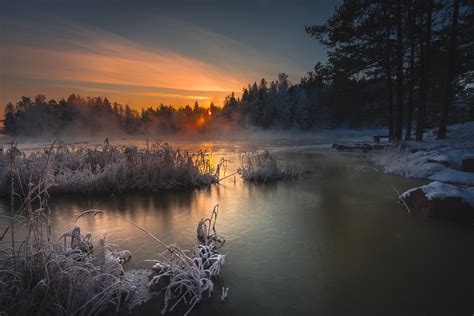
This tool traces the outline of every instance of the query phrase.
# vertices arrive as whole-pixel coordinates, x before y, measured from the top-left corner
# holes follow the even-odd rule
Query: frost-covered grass
[[[155,274],[149,283],[149,286],[152,291],[158,291],[164,294],[164,306],[161,313],[174,310],[179,304],[188,305],[188,309],[185,315],[191,311],[195,305],[201,301],[206,296],[210,298],[214,290],[214,284],[212,280],[220,274],[220,270],[225,261],[225,256],[221,254],[217,253],[213,244],[207,245],[199,245],[194,247],[189,251],[184,251],[175,246],[169,246],[167,250],[162,253],[153,267]]]
[[[254,152],[241,154],[240,159],[240,165],[238,172],[241,176],[243,180],[253,182],[265,182],[283,179],[288,179],[297,178],[301,175],[301,171],[297,168],[295,164],[290,162],[278,160],[271,155],[267,150],[263,152]]]
[[[0,311],[12,315],[97,315],[120,310],[126,307],[132,308],[150,298],[145,289],[152,291],[164,291],[164,304],[163,313],[172,310],[179,304],[188,304],[188,312],[207,295],[211,297],[214,287],[213,281],[220,273],[226,257],[217,251],[216,242],[222,245],[225,241],[215,233],[215,223],[219,209],[216,205],[210,219],[202,220],[199,224],[203,233],[203,243],[195,246],[190,251],[183,251],[177,246],[164,244],[160,239],[136,224],[118,215],[99,210],[89,210],[82,213],[76,218],[75,223],[83,216],[105,214],[119,218],[140,229],[152,238],[164,249],[154,267],[153,277],[145,287],[133,282],[142,282],[147,279],[147,272],[125,273],[121,265],[132,257],[129,251],[116,252],[107,246],[104,238],[100,239],[97,246],[92,248],[92,234],[82,235],[79,227],[75,227],[58,238],[52,237],[50,215],[48,204],[48,190],[51,183],[48,179],[47,172],[39,170],[38,184],[34,185],[32,181],[20,195],[15,192],[15,184],[22,178],[15,159],[10,159],[11,172],[9,181],[12,213],[10,224],[0,237],[2,240],[10,231],[10,246],[0,252]],[[47,170],[52,155],[48,155],[43,169]],[[226,298],[228,289],[222,289],[222,299]],[[18,239],[19,227],[23,237]]]
[[[63,235],[64,243],[52,236],[51,231],[49,210],[47,205],[48,193],[48,183],[40,179],[37,185],[29,185],[19,201],[14,190],[10,191],[12,202],[12,214],[10,218],[10,224],[2,234],[1,239],[9,236],[10,240],[5,241],[8,246],[0,252],[0,310],[8,315],[98,315],[110,310],[118,310],[125,304],[132,292],[132,285],[123,277],[122,258],[110,251],[105,243],[105,239],[101,239],[97,248],[91,253],[92,235],[81,236],[78,226]],[[11,173],[10,183],[18,180],[19,172]],[[12,165],[13,170],[17,171]]]
[[[104,259],[100,264],[96,257],[79,249],[65,249],[56,245],[52,242],[40,244],[24,244],[18,253],[14,255],[11,249],[2,251],[0,259],[0,309],[10,315],[97,315],[111,309],[117,310],[125,304],[127,296],[131,289],[131,285],[124,279],[122,266],[117,258],[108,253],[104,254]],[[24,246],[30,247],[27,251]]]
[[[198,240],[205,245],[209,244],[212,242],[220,244],[218,245],[223,245],[225,241],[223,237],[217,234],[215,226],[216,225],[219,209],[217,204],[213,209],[210,217],[205,219],[201,219],[198,224],[196,232]]]
[[[378,151],[373,152],[368,156],[375,164],[383,168],[384,172],[402,176],[417,178],[423,178],[457,184],[474,185],[474,173],[461,171],[462,166],[462,162],[461,158],[474,154],[474,122],[470,122],[463,125],[455,125],[449,126],[448,138],[443,140],[437,140],[434,131],[429,131],[425,134],[423,143],[414,141],[403,143],[403,146],[391,147]]]
[[[215,227],[218,212],[218,208],[216,204],[210,218],[201,220],[198,225],[197,236],[202,243],[194,246],[189,250],[183,250],[175,245],[167,245],[154,235],[140,226],[118,215],[99,210],[91,210],[83,212],[79,217],[104,213],[122,219],[141,230],[154,240],[161,247],[165,249],[159,256],[158,260],[150,260],[155,262],[149,281],[147,281],[149,273],[145,270],[133,270],[126,273],[127,278],[133,285],[133,294],[128,302],[131,309],[152,297],[145,292],[146,287],[151,292],[156,292],[163,295],[164,305],[161,313],[172,311],[179,305],[187,305],[186,315],[201,301],[206,297],[211,297],[214,290],[214,280],[219,276],[221,268],[225,261],[225,255],[219,253],[217,248],[223,245],[225,241],[223,237],[216,234]],[[229,289],[223,287],[221,299],[225,300]],[[112,252],[115,257],[121,257]]]
[[[422,150],[414,152],[409,148],[405,148],[398,146],[400,147],[391,147],[378,151],[372,152],[369,156],[371,161],[372,161],[377,165],[383,168],[384,172],[407,177],[420,178],[427,178],[433,174],[443,169],[445,167],[440,163],[436,162],[430,158],[438,156],[438,153],[424,151]]]
[[[197,237],[203,244],[193,246],[190,250],[182,250],[176,246],[167,246],[165,251],[160,256],[153,267],[154,275],[149,284],[151,291],[158,291],[164,294],[164,305],[162,313],[172,310],[180,304],[189,305],[185,316],[192,310],[194,306],[207,296],[210,298],[214,290],[214,284],[213,280],[219,276],[221,268],[225,261],[225,255],[221,254],[217,251],[217,245],[223,245],[224,239],[215,233],[215,224],[218,212],[218,205],[213,210],[212,214],[210,218],[201,220],[197,229]],[[222,294],[221,299],[224,300],[227,296],[228,288],[222,288]],[[211,224],[213,233],[211,233]]]
[[[182,187],[195,187],[206,186],[218,181],[221,164],[213,165],[209,154],[202,151],[197,154],[192,154],[175,149],[167,144],[157,144],[149,145],[142,149],[131,146],[113,146],[105,141],[104,145],[93,148],[77,148],[63,144],[54,144],[47,150],[26,154],[19,151],[13,145],[11,149],[0,152],[0,195],[6,195],[9,191],[9,181],[11,172],[12,160],[18,181],[14,184],[17,192],[24,192],[30,184],[36,185],[41,177],[48,183],[50,193],[77,193],[120,192],[134,190],[149,191]]]

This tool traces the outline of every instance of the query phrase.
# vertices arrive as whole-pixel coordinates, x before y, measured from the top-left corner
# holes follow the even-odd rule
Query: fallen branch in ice
[[[400,193],[399,190],[397,190],[392,184],[392,187],[397,194],[399,201],[404,205],[410,215],[412,213],[411,209],[409,207],[403,197]]]

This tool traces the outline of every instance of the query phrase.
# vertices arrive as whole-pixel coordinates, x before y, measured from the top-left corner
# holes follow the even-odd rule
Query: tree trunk
[[[425,72],[424,69],[425,65],[424,58],[425,53],[424,42],[424,34],[423,30],[424,24],[424,8],[422,8],[420,18],[420,36],[419,51],[420,49],[419,57],[420,68],[419,77],[419,84],[420,88],[419,95],[419,101],[417,113],[417,118],[416,135],[415,137],[416,141],[421,141],[423,136],[424,122],[424,104],[423,100],[424,96],[425,83],[424,76]]]
[[[431,45],[432,11],[432,0],[427,0],[427,12],[426,33],[424,32],[423,27],[423,21],[424,9],[422,10],[421,19],[421,30],[420,51],[421,76],[420,81],[420,101],[418,111],[416,134],[416,141],[421,141],[423,138],[423,133],[425,125],[426,117],[426,105],[428,86],[428,82],[429,64]]]
[[[392,75],[390,71],[390,69],[387,75],[387,87],[388,93],[387,97],[388,105],[388,109],[389,129],[389,139],[392,139],[393,137],[394,126],[393,107],[392,85]]]
[[[403,38],[402,15],[402,0],[397,0],[397,13],[396,17],[397,25],[397,46],[396,53],[397,75],[397,99],[395,115],[394,133],[393,138],[396,140],[401,140],[402,136],[403,122],[403,64]]]
[[[415,77],[415,71],[414,67],[415,63],[415,47],[416,25],[416,3],[412,2],[412,7],[408,14],[410,14],[409,18],[411,26],[410,43],[410,84],[408,94],[407,120],[406,127],[406,132],[405,139],[410,141],[411,137],[412,122],[413,108],[414,99]]]
[[[446,78],[445,93],[444,95],[439,127],[437,137],[438,139],[442,139],[446,137],[447,126],[448,120],[448,114],[449,106],[452,101],[453,95],[453,79],[455,70],[457,41],[457,33],[459,14],[459,0],[453,0],[453,7],[452,24],[449,44],[448,49],[448,70]]]
[[[387,38],[386,65],[387,87],[388,117],[389,135],[389,139],[393,138],[394,123],[393,116],[393,108],[392,85],[391,63],[390,52],[391,52],[390,45],[390,27],[388,27],[387,30]]]

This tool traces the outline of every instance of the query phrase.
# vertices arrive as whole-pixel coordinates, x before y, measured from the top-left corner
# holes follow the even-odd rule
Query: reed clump
[[[19,179],[14,185],[17,192],[24,190],[31,184],[37,185],[41,178],[49,184],[49,193],[86,193],[140,191],[152,191],[176,188],[193,188],[210,185],[217,182],[225,161],[221,161],[214,165],[210,154],[204,151],[194,154],[172,148],[169,144],[163,143],[147,144],[146,148],[140,149],[134,146],[114,146],[107,141],[102,145],[91,148],[78,148],[62,143],[55,144],[48,149],[27,154],[20,151],[14,147],[15,154],[11,155],[5,151],[0,151],[0,195],[6,196],[10,191],[10,176],[13,172]],[[15,159],[13,164],[10,159]],[[12,164],[16,169],[11,169]]]
[[[217,249],[225,242],[224,238],[215,232],[215,223],[217,219],[218,209],[218,205],[216,205],[213,210],[211,217],[200,221],[197,228],[197,236],[201,243],[192,247],[190,250],[182,250],[176,246],[169,246],[160,256],[153,267],[154,274],[149,283],[149,287],[151,291],[157,291],[164,294],[164,306],[161,313],[174,310],[180,304],[188,306],[185,315],[189,313],[197,303],[207,296],[210,298],[214,290],[214,281],[219,277],[221,269],[225,261],[225,255],[219,253]],[[228,288],[222,288],[222,300],[226,299]],[[211,234],[211,224],[213,232]]]
[[[278,160],[271,154],[267,151],[257,152],[244,153],[240,155],[240,167],[238,168],[238,172],[244,181],[255,182],[266,182],[284,179],[292,179],[300,177],[302,173],[295,164],[288,161]]]
[[[14,157],[18,152],[13,144],[6,154],[11,156],[10,169],[14,171],[9,173],[11,208],[10,224],[1,236],[2,242],[6,247],[0,251],[0,311],[10,315],[99,315],[110,309],[118,310],[126,303],[132,288],[130,283],[123,278],[123,270],[120,258],[107,249],[104,239],[100,241],[98,249],[92,254],[92,236],[88,234],[84,236],[80,234],[80,228],[76,227],[62,236],[63,244],[52,236],[50,216],[48,205],[48,190],[50,183],[44,175],[53,156],[47,155],[44,160],[43,169],[38,169],[39,177],[35,183],[31,180],[33,176],[28,176],[30,181],[25,184],[22,172],[16,164]],[[15,191],[15,183],[19,183],[23,190],[19,192]],[[10,240],[3,240],[10,235]]]

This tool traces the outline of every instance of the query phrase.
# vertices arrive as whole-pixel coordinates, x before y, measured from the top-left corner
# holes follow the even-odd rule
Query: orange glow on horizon
[[[198,129],[205,123],[205,121],[204,117],[201,116],[196,122],[195,124],[195,128]]]
[[[88,30],[81,30],[82,39],[70,39],[71,43],[80,47],[87,47],[87,50],[76,50],[65,47],[61,49],[45,47],[33,47],[16,44],[3,44],[0,56],[3,61],[0,73],[3,77],[23,78],[19,80],[5,80],[2,95],[2,103],[17,102],[21,96],[33,97],[38,94],[44,94],[49,98],[57,99],[68,96],[73,93],[86,97],[102,96],[122,104],[127,104],[137,109],[162,104],[179,107],[199,101],[200,106],[209,107],[211,102],[222,106],[222,100],[233,91],[240,92],[246,81],[237,73],[230,74],[216,66],[191,57],[178,54],[158,48],[152,50],[113,34]]]

